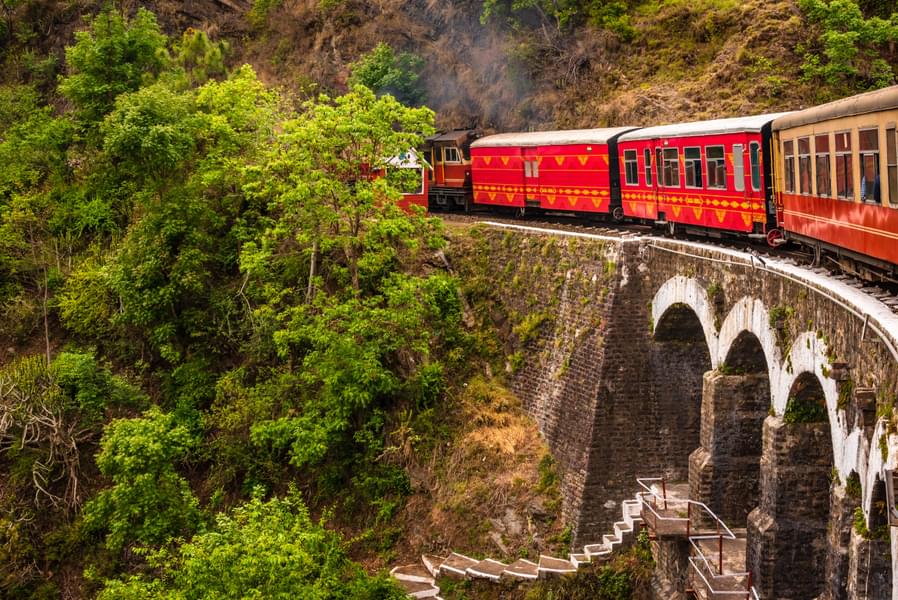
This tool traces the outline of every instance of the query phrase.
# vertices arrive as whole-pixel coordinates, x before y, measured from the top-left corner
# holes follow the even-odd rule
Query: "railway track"
[[[837,264],[832,263],[828,266],[815,265],[813,253],[799,248],[790,247],[773,250],[764,242],[755,243],[743,240],[714,239],[703,236],[679,235],[674,239],[681,239],[734,250],[747,251],[763,260],[770,259],[805,268],[815,273],[825,275],[861,291],[885,304],[893,313],[898,314],[898,285],[882,282],[871,282],[840,271]],[[514,225],[521,225],[559,231],[602,235],[626,239],[635,237],[669,239],[650,226],[630,223],[584,222],[580,217],[563,215],[539,215],[510,218],[487,213],[467,213],[434,212],[430,214],[449,222],[474,223],[486,221]]]

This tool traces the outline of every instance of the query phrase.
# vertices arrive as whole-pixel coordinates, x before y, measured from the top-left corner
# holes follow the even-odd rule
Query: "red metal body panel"
[[[760,184],[757,190],[752,189],[749,147],[750,142],[762,143],[761,134],[756,132],[731,133],[647,140],[620,141],[619,146],[622,202],[625,216],[654,220],[663,212],[667,221],[685,225],[741,232],[752,232],[756,223],[766,224],[764,167],[760,162]],[[723,146],[726,163],[726,189],[708,189],[706,146]],[[657,164],[657,149],[678,149],[679,186],[664,186],[659,179],[662,171]],[[702,187],[686,187],[685,148],[700,147],[702,163]],[[639,176],[637,185],[626,184],[625,150],[636,150]],[[743,144],[743,191],[736,191],[733,152],[733,144]],[[649,148],[652,166],[652,185],[646,184],[644,151]],[[763,161],[763,153],[758,151],[759,161]]]
[[[540,208],[552,210],[564,210],[584,212],[608,212],[610,199],[609,163],[608,148],[606,144],[585,145],[557,145],[521,148],[517,147],[486,147],[472,148],[472,173],[475,203],[525,207],[525,198],[539,203]],[[531,176],[525,177],[524,160],[536,165],[535,174],[531,166]]]
[[[474,200],[475,204],[485,204],[502,206],[521,207],[525,206],[524,170],[521,149],[520,147],[500,147],[496,148],[472,148],[472,175]]]
[[[455,187],[460,188],[464,187],[466,176],[471,169],[471,165],[464,163],[447,163],[440,161],[434,164],[434,186],[439,187]]]
[[[784,227],[787,231],[838,246],[885,261],[898,264],[898,210],[878,205],[846,200],[783,193],[781,197],[783,204]]]

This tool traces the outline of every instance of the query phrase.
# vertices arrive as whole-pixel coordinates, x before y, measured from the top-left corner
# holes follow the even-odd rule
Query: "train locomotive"
[[[870,280],[898,282],[898,85],[799,111],[640,128],[630,127],[500,134],[483,137],[470,129],[432,137],[426,153],[432,165],[429,208],[477,208],[518,213],[572,213],[582,218],[651,224],[674,236],[679,233],[764,240],[774,248],[793,241],[813,250],[818,261],[827,256],[844,270]]]

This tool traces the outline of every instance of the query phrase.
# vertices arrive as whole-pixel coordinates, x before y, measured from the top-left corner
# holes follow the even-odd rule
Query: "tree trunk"
[[[314,279],[316,275],[318,250],[318,242],[317,238],[313,242],[308,281],[307,294],[306,301],[307,303],[311,302],[314,286]]]

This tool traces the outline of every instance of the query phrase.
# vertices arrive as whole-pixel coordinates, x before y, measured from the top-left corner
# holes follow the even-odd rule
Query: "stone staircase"
[[[479,560],[454,552],[445,557],[422,555],[421,563],[396,567],[391,571],[391,575],[405,591],[409,598],[439,598],[440,588],[435,584],[438,577],[449,577],[457,579],[476,579],[495,582],[506,580],[527,581],[573,573],[590,563],[608,560],[616,550],[625,549],[632,545],[642,521],[640,514],[641,507],[639,497],[622,502],[622,520],[614,523],[613,533],[604,535],[601,543],[585,545],[580,553],[570,553],[567,558],[559,558],[543,555],[535,562],[521,558],[509,564],[489,558]]]

